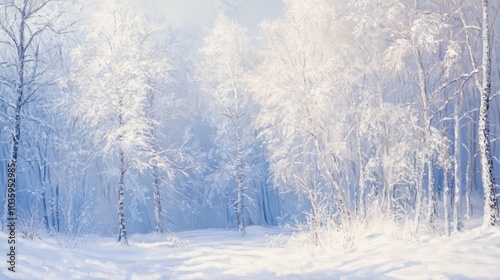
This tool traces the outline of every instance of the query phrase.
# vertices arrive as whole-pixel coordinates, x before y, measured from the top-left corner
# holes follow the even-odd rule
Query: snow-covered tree
[[[149,134],[151,147],[154,152],[152,160],[151,173],[153,182],[152,186],[155,227],[156,232],[160,233],[164,231],[165,210],[161,202],[166,200],[164,188],[168,187],[173,188],[173,182],[177,174],[184,178],[189,177],[188,173],[198,170],[202,164],[196,163],[194,159],[190,157],[187,145],[192,140],[187,128],[182,134],[177,131],[179,143],[173,143],[165,139],[170,125],[177,120],[186,117],[188,108],[179,93],[172,88],[172,84],[178,82],[171,72],[185,70],[176,70],[173,63],[186,62],[180,59],[176,60],[176,56],[180,56],[179,50],[173,47],[177,39],[177,35],[174,30],[168,30],[166,39],[162,34],[163,29],[159,28],[152,46],[151,60],[154,60],[154,68],[150,66],[148,82],[150,87],[146,107],[147,112],[146,116],[154,122]],[[168,76],[164,73],[169,70]]]
[[[72,114],[78,117],[88,128],[88,132],[100,148],[103,158],[109,161],[118,163],[117,181],[119,234],[118,241],[127,244],[127,237],[124,206],[124,192],[128,184],[132,185],[132,182],[127,182],[127,174],[135,170],[142,171],[150,167],[161,164],[151,137],[155,122],[145,114],[151,87],[150,80],[150,66],[159,70],[167,65],[157,65],[151,62],[149,38],[150,32],[142,15],[134,10],[129,1],[103,1],[91,14],[90,22],[84,27],[87,34],[85,41],[72,51],[74,70],[71,77],[77,87],[77,92],[70,95],[73,105],[71,109]]]
[[[246,191],[251,180],[249,156],[252,148],[256,141],[253,130],[250,126],[251,105],[245,76],[250,68],[251,64],[250,55],[250,41],[246,34],[247,30],[231,20],[225,14],[220,14],[205,40],[202,49],[200,50],[201,60],[198,66],[198,78],[202,84],[202,89],[211,96],[210,112],[210,118],[217,131],[215,142],[217,146],[218,161],[214,178],[214,184],[221,185],[222,192],[228,191],[228,187],[236,186],[236,198],[229,201],[235,201],[238,231],[241,235],[245,235],[245,203]]]
[[[261,108],[255,122],[267,149],[267,155],[275,185],[286,191],[294,191],[297,195],[305,197],[311,206],[309,225],[314,243],[320,243],[318,235],[322,227],[335,220],[342,228],[347,228],[351,220],[349,182],[350,172],[347,139],[349,127],[350,89],[355,78],[349,66],[353,64],[348,53],[348,36],[338,20],[337,10],[323,1],[287,1],[283,18],[273,21],[264,22],[261,26],[263,37],[260,48],[260,63],[254,71],[252,82],[255,99]]]
[[[421,175],[416,186],[415,221],[418,226],[426,208],[426,223],[433,231],[437,231],[437,193],[440,182],[435,182],[438,172],[445,169],[439,162],[438,158],[440,154],[447,151],[442,149],[447,142],[438,128],[442,123],[442,116],[446,111],[450,101],[458,95],[460,87],[476,73],[475,69],[457,67],[460,46],[456,44],[459,37],[452,27],[458,23],[454,18],[453,7],[445,5],[438,5],[430,1],[422,1],[417,5],[411,1],[383,1],[372,3],[359,1],[355,3],[360,11],[370,11],[370,13],[357,12],[353,18],[356,23],[359,40],[366,41],[364,34],[373,34],[370,39],[378,49],[385,49],[382,63],[388,66],[396,75],[397,81],[405,81],[401,85],[401,89],[407,89],[399,98],[412,103],[419,112],[419,134],[420,144],[414,159],[417,163],[415,170]],[[386,81],[390,81],[390,77],[385,76]],[[426,192],[428,197],[423,197]],[[397,100],[394,95],[392,99]]]
[[[484,201],[484,215],[483,226],[493,225],[496,224],[498,217],[498,203],[496,197],[496,190],[493,166],[493,158],[491,153],[490,116],[489,117],[491,98],[492,70],[492,57],[493,53],[492,40],[492,22],[489,15],[491,7],[489,1],[481,1],[480,7],[473,2],[463,2],[458,5],[460,13],[458,13],[457,19],[463,31],[463,35],[461,44],[464,46],[463,57],[467,58],[462,61],[463,65],[472,69],[475,73],[474,78],[476,88],[479,93],[479,104],[475,105],[478,110],[477,119],[477,135],[479,155],[479,162],[481,166],[481,182],[483,187]],[[475,90],[470,90],[472,95]],[[473,155],[476,151],[470,151]]]
[[[60,43],[60,35],[68,31],[71,24],[64,16],[69,1],[45,0],[6,0],[0,2],[0,45],[2,49],[0,56],[0,64],[2,68],[0,72],[0,105],[5,109],[0,118],[7,128],[5,132],[9,134],[9,164],[17,164],[20,157],[20,152],[23,146],[23,139],[29,135],[34,127],[47,129],[43,118],[38,118],[37,114],[47,108],[45,95],[53,85],[57,75],[58,47]],[[38,156],[40,166],[49,169],[43,159]],[[30,152],[24,151],[25,158],[31,157]],[[46,185],[42,184],[44,189],[41,194],[44,196]],[[35,170],[41,174],[48,170]],[[22,167],[18,166],[16,172],[17,174]],[[17,178],[18,182],[26,178]],[[47,212],[43,215],[47,218]]]
[[[484,209],[484,217],[483,226],[492,225],[497,224],[498,204],[496,196],[496,188],[493,169],[493,160],[491,154],[491,149],[489,111],[491,91],[491,68],[492,61],[491,36],[488,0],[482,0],[482,27],[481,31],[482,37],[482,78],[481,82],[478,86],[480,93],[480,101],[478,127],[478,136],[481,166],[482,184],[483,184],[485,204]]]

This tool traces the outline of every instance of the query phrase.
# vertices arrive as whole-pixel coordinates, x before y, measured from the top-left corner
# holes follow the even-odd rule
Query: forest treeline
[[[127,231],[145,232],[214,227],[235,227],[244,236],[246,224],[293,224],[305,230],[314,245],[327,241],[331,232],[342,232],[347,247],[354,228],[385,221],[414,234],[450,234],[464,229],[464,220],[482,212],[484,228],[498,224],[499,214],[497,202],[500,148],[500,84],[498,35],[500,3],[483,0],[447,1],[413,0],[340,1],[324,0],[285,0],[282,17],[263,21],[253,36],[229,14],[220,14],[208,28],[201,46],[196,50],[186,34],[150,16],[131,0],[112,0],[89,2],[73,0],[3,0],[0,4],[0,178],[6,188],[7,166],[16,163],[16,208],[20,229],[26,238],[51,234],[119,233],[118,241],[127,243]],[[7,213],[7,201],[2,195],[4,224]]]

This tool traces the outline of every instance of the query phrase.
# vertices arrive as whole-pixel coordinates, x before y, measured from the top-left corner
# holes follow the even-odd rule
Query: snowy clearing
[[[182,232],[171,235],[131,235],[129,248],[120,246],[115,242],[115,237],[88,238],[80,241],[72,248],[64,248],[55,240],[34,241],[18,239],[18,264],[16,273],[9,272],[5,264],[2,268],[3,279],[159,279],[389,279],[500,279],[500,232],[498,228],[488,230],[474,229],[448,237],[438,237],[428,241],[414,242],[396,240],[380,233],[365,233],[348,253],[341,248],[305,246],[293,241],[293,233],[276,227],[270,228],[253,226],[248,228],[248,235],[242,238],[233,230],[212,229]],[[2,233],[0,237],[1,244],[6,244],[6,235]]]

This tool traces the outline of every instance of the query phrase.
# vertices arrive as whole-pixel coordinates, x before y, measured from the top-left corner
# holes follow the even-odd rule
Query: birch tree
[[[491,88],[492,48],[491,43],[492,39],[491,30],[491,25],[489,13],[490,8],[488,0],[481,0],[481,11],[474,12],[475,5],[464,3],[461,7],[461,12],[458,19],[464,31],[464,43],[466,50],[469,66],[478,74],[474,75],[475,86],[479,92],[479,110],[477,116],[477,135],[479,150],[479,161],[481,168],[481,182],[483,187],[484,201],[484,213],[483,226],[496,225],[498,217],[498,204],[496,196],[496,190],[491,151],[490,119],[489,115],[490,109]],[[476,23],[471,23],[469,18],[471,14],[477,14],[478,19]],[[481,40],[481,47],[479,51],[475,47],[475,42]],[[468,215],[470,213],[471,205],[467,201],[468,211]],[[469,160],[468,166],[470,166],[471,160]],[[467,200],[469,197],[469,193],[467,193]]]
[[[351,197],[348,182],[352,175],[349,170],[348,133],[351,99],[349,95],[355,76],[350,68],[345,66],[353,64],[348,53],[348,36],[338,20],[338,10],[321,1],[304,2],[300,1],[287,1],[284,18],[273,21],[269,21],[262,24],[263,39],[260,53],[261,61],[255,70],[252,82],[256,101],[260,107],[255,123],[266,146],[268,159],[274,182],[282,191],[292,191],[305,198],[311,206],[311,211],[308,216],[308,224],[313,244],[320,244],[322,228],[329,226],[336,228],[348,229],[352,220],[349,201]]]
[[[166,199],[164,188],[173,188],[174,181],[178,176],[189,178],[188,172],[196,173],[197,165],[188,154],[186,144],[191,141],[190,136],[185,130],[180,143],[173,143],[167,140],[165,134],[170,132],[169,125],[186,116],[186,105],[181,95],[170,87],[176,80],[172,72],[177,70],[174,65],[175,57],[181,53],[172,46],[177,41],[175,30],[165,30],[157,25],[151,24],[156,27],[152,29],[148,43],[151,47],[148,61],[147,74],[148,92],[146,106],[146,117],[151,121],[151,129],[148,135],[150,139],[150,148],[152,152],[149,168],[151,172],[155,227],[156,233],[164,233],[164,217],[168,214],[162,204]]]
[[[481,31],[482,37],[482,78],[481,83],[477,82],[480,93],[480,103],[478,119],[478,136],[480,156],[482,180],[484,195],[484,213],[483,226],[496,225],[498,216],[498,204],[496,196],[496,188],[493,169],[493,162],[491,154],[491,149],[489,113],[491,90],[491,68],[492,61],[491,36],[488,0],[482,0],[482,27]]]
[[[205,40],[203,47],[200,51],[201,59],[198,76],[202,84],[202,88],[213,98],[213,102],[210,106],[212,113],[211,119],[217,130],[216,144],[221,155],[217,175],[216,184],[236,185],[236,196],[235,200],[238,232],[242,235],[246,234],[245,225],[245,199],[250,177],[248,173],[249,167],[248,155],[252,146],[255,141],[250,123],[250,113],[249,93],[245,81],[245,76],[248,72],[250,65],[250,41],[246,34],[247,30],[229,19],[225,15],[220,14]]]
[[[145,109],[149,89],[148,78],[149,61],[147,56],[149,47],[146,43],[149,34],[142,15],[134,11],[129,1],[104,1],[92,12],[90,21],[85,27],[88,32],[84,42],[72,51],[72,59],[74,63],[74,71],[71,78],[77,86],[78,92],[69,96],[73,102],[72,113],[79,118],[89,129],[89,134],[101,150],[104,159],[116,163],[110,166],[117,166],[117,206],[119,231],[118,242],[128,245],[124,204],[128,173],[134,170],[142,171],[150,167],[151,160],[154,156],[154,148],[152,151],[150,134],[153,122],[146,116]]]

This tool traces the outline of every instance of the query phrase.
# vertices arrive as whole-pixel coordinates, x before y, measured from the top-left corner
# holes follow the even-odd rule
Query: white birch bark
[[[480,155],[482,181],[484,193],[484,212],[483,227],[485,227],[496,224],[497,220],[498,205],[495,195],[495,183],[493,175],[493,163],[491,153],[489,123],[489,101],[491,90],[491,57],[490,34],[490,28],[488,10],[488,0],[482,0],[482,24],[483,60],[483,74],[480,92],[480,102],[478,126],[478,136]]]
[[[238,141],[237,154],[238,152],[236,169],[237,175],[237,183],[238,187],[237,194],[237,216],[238,230],[240,235],[245,235],[246,233],[245,225],[244,220],[244,181],[243,158],[241,141],[238,136],[237,143]]]
[[[451,193],[448,176],[449,176],[447,167],[446,169],[445,167],[444,174],[444,189],[443,193],[444,219],[444,223],[445,235],[449,236],[450,234],[450,205],[451,199],[450,195]]]
[[[118,213],[119,229],[119,236],[117,241],[122,244],[128,245],[125,219],[124,210],[124,183],[126,170],[125,163],[125,155],[123,151],[120,151],[120,177],[118,187],[118,202],[117,209]]]
[[[454,191],[453,214],[453,219],[452,226],[453,230],[457,232],[461,231],[463,226],[462,217],[462,187],[460,177],[460,150],[461,146],[460,137],[460,121],[459,117],[460,105],[460,99],[464,96],[460,95],[457,99],[457,103],[454,112],[454,122],[455,120],[454,137],[455,141],[454,148]]]

